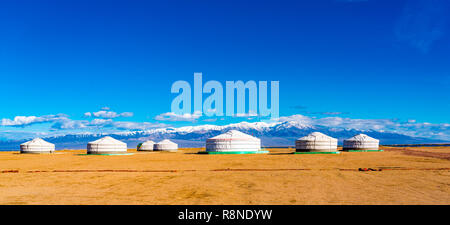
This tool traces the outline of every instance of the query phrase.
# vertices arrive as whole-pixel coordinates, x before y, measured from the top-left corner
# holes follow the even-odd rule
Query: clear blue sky
[[[64,113],[74,120],[82,120],[84,113],[97,111],[106,106],[117,112],[133,112],[133,117],[126,117],[126,121],[177,124],[170,121],[156,121],[156,116],[170,111],[170,104],[175,95],[170,93],[171,84],[177,80],[193,81],[193,72],[202,72],[205,80],[235,80],[280,80],[280,116],[298,114],[321,117],[333,115],[356,119],[386,119],[413,120],[438,124],[450,122],[450,20],[450,2],[445,0],[421,0],[399,1],[377,0],[255,1],[82,1],[19,1],[0,2],[0,70],[1,82],[0,95],[1,103],[0,118],[13,119],[17,116],[40,116]],[[4,126],[0,129],[23,129]],[[38,125],[30,129],[40,130]]]

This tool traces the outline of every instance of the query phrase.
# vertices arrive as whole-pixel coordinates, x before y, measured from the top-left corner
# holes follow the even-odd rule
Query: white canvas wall
[[[351,138],[344,140],[343,149],[346,150],[378,150],[379,148],[379,140],[364,134],[360,134]]]
[[[314,132],[312,133],[295,141],[296,149],[296,151],[301,151],[322,152],[330,152],[337,151],[337,139],[328,136],[322,133],[318,132]]]
[[[111,137],[107,136],[107,137],[102,138],[92,142],[89,142],[87,146],[87,153],[90,154],[105,154],[118,153],[122,153],[127,152],[127,144],[123,142],[117,140]]]
[[[178,149],[178,144],[175,143],[167,139],[164,140],[155,144],[154,145],[154,151],[177,151]]]
[[[259,151],[261,148],[261,143],[260,139],[254,137],[235,130],[232,130],[225,133],[209,139],[206,142],[206,152],[226,152],[247,151]]]
[[[30,141],[24,143],[20,145],[20,152],[23,153],[50,153],[55,151],[55,145],[51,143],[45,141],[39,138],[37,138]]]
[[[153,151],[155,142],[151,141],[147,141],[143,143],[142,144],[139,149],[139,151]]]

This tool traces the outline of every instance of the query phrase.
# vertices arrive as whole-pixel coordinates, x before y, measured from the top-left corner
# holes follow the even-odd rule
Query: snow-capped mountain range
[[[170,139],[179,144],[180,147],[203,147],[206,139],[220,134],[230,130],[238,130],[262,139],[262,146],[293,146],[296,139],[315,131],[318,131],[338,139],[340,144],[345,139],[361,133],[364,133],[372,137],[379,139],[381,144],[406,144],[429,143],[440,143],[445,141],[410,136],[389,132],[370,130],[342,129],[319,126],[304,125],[297,121],[274,122],[273,123],[259,122],[252,123],[244,122],[220,126],[211,125],[188,126],[177,128],[161,128],[138,131],[132,131],[109,133],[88,133],[70,134],[58,136],[53,136],[43,137],[45,140],[55,144],[57,149],[86,149],[86,143],[107,135],[127,143],[129,148],[133,148],[139,143],[148,140],[159,141],[163,139]],[[13,141],[4,141],[0,142],[0,149],[5,150],[15,150],[19,149],[19,144],[28,140],[15,140]]]

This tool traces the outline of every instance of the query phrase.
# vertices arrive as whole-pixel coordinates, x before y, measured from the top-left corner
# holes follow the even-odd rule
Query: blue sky
[[[445,0],[407,0],[389,1],[385,0],[249,1],[68,1],[1,1],[0,6],[0,70],[1,82],[0,139],[6,139],[64,132],[147,129],[156,127],[207,124],[223,124],[242,121],[258,121],[253,117],[231,118],[178,117],[169,115],[171,101],[177,95],[169,93],[172,83],[178,80],[193,82],[193,72],[202,72],[204,81],[215,80],[224,83],[228,80],[280,81],[280,115],[285,118],[301,115],[315,121],[342,120],[356,120],[371,123],[376,120],[381,125],[389,121],[415,131],[416,136],[449,137],[450,109],[450,2]]]

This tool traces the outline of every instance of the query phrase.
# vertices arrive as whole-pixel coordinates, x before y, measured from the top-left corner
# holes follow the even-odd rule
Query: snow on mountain
[[[128,144],[129,148],[133,148],[139,143],[148,140],[159,141],[163,139],[170,139],[177,143],[182,147],[199,147],[203,146],[206,139],[220,134],[230,130],[237,130],[261,138],[263,146],[293,146],[295,140],[312,132],[318,131],[338,139],[341,144],[343,139],[348,138],[360,133],[364,133],[375,138],[380,139],[381,144],[403,144],[426,143],[438,143],[442,141],[430,139],[413,137],[395,133],[383,132],[372,130],[365,130],[345,129],[306,125],[298,121],[287,121],[270,123],[262,122],[244,122],[220,126],[211,125],[188,126],[177,128],[162,128],[138,131],[131,131],[111,133],[82,133],[57,136],[44,137],[45,140],[55,144],[57,149],[85,149],[87,142],[92,141],[104,136],[109,135]],[[7,141],[0,142],[0,149],[18,149],[20,143],[27,141],[25,140]]]

